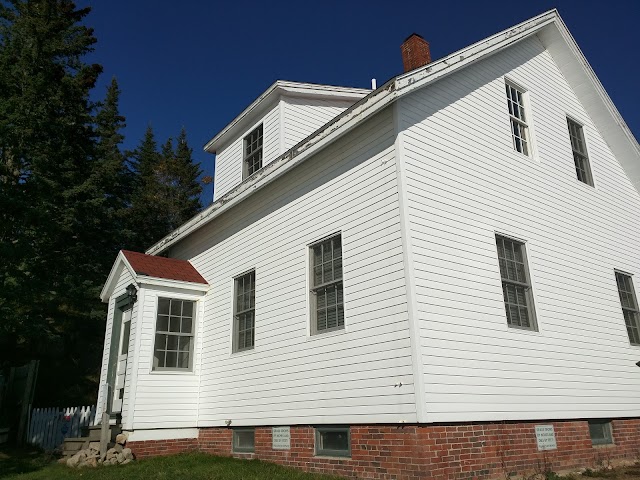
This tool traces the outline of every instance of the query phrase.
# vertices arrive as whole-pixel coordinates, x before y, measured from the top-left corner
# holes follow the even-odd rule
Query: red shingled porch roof
[[[124,255],[136,274],[159,278],[189,282],[207,284],[206,280],[202,277],[189,261],[171,258],[160,257],[126,250],[121,250]]]

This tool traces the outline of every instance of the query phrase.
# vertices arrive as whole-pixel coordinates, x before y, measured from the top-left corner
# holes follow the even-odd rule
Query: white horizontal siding
[[[403,99],[401,106],[412,246],[424,369],[428,421],[457,421],[632,416],[640,415],[640,369],[634,365],[640,357],[640,349],[629,345],[616,287],[614,267],[640,275],[640,198],[550,56],[537,38],[529,39]],[[510,329],[506,322],[494,236],[496,232],[526,240],[539,332]],[[528,89],[535,154],[531,159],[517,153],[512,148],[504,84],[504,75]],[[596,189],[577,181],[566,124],[567,113],[583,123]]]
[[[101,421],[101,417],[105,407],[103,400],[105,384],[107,380],[107,375],[109,360],[114,315],[116,299],[126,292],[126,287],[133,282],[133,278],[127,269],[121,263],[117,277],[118,279],[108,303],[107,321],[106,322],[100,378],[98,396],[98,400],[96,414],[96,422]],[[128,405],[129,393],[125,387],[126,404],[123,404],[123,410]],[[130,352],[134,351],[132,347],[133,338],[130,338]],[[132,327],[132,337],[134,329]],[[129,371],[127,371],[127,376],[129,375]]]
[[[322,423],[395,422],[416,420],[399,217],[392,119],[389,111],[384,111],[299,167],[172,248],[171,256],[189,259],[212,286],[206,300],[203,331],[199,426],[222,425],[229,419],[235,425]],[[344,267],[345,331],[309,336],[307,250],[310,243],[341,230],[342,234]],[[255,349],[231,354],[233,277],[252,269],[256,270],[256,320]]]
[[[202,332],[202,302],[198,303],[196,309],[194,358],[192,371],[181,372],[177,371],[170,372],[152,371],[157,303],[158,296],[196,300],[200,300],[197,295],[187,295],[173,291],[151,289],[147,287],[141,296],[144,308],[140,333],[135,399],[135,409],[133,420],[133,429],[195,427],[197,422],[198,408],[199,367]]]
[[[231,141],[228,146],[219,149],[216,155],[214,183],[214,202],[242,182],[243,162],[243,138],[262,123],[263,127],[263,166],[272,161],[280,155],[280,128],[279,107],[277,103],[262,116],[258,118],[255,123],[237,138]]]
[[[354,100],[332,99],[303,98],[283,96],[284,108],[284,152],[291,148],[355,103]]]

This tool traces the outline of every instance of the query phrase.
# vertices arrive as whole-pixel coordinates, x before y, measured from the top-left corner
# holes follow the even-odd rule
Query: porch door
[[[120,330],[120,336],[117,353],[118,355],[117,360],[115,380],[113,401],[112,402],[112,413],[121,413],[125,388],[126,372],[128,354],[131,323],[131,319],[132,309],[130,308],[122,313],[122,327]]]

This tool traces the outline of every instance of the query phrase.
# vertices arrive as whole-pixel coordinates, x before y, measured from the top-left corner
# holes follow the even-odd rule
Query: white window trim
[[[264,147],[265,132],[263,119],[262,119],[252,127],[245,132],[241,138],[241,182],[249,178],[253,175],[259,170],[265,166]],[[246,167],[246,138],[254,131],[262,126],[262,159],[260,168],[251,174],[248,173],[248,169]]]
[[[306,319],[306,325],[307,341],[320,340],[318,339],[330,338],[337,335],[342,335],[349,330],[347,310],[347,300],[345,284],[346,283],[345,268],[345,236],[343,230],[338,230],[329,234],[323,235],[318,237],[312,241],[308,241],[304,248],[305,250],[304,256],[305,260],[305,287]],[[316,244],[332,237],[340,234],[342,243],[343,273],[343,292],[344,326],[340,329],[333,330],[314,334],[312,326],[313,317],[311,313],[312,304],[311,299],[311,247]]]
[[[619,297],[619,292],[617,282],[616,274],[621,274],[630,277],[633,285],[633,292],[635,296],[636,303],[640,306],[640,297],[638,296],[638,292],[637,287],[634,281],[634,274],[624,270],[614,268],[614,283],[616,298],[620,307],[620,311],[622,314],[623,310],[621,301]],[[623,313],[622,315],[622,325],[624,333],[628,343],[629,347],[635,349],[640,349],[640,344],[632,343],[628,333]]]
[[[352,452],[353,446],[352,446],[350,426],[330,425],[322,425],[314,428],[314,456],[318,457],[339,458],[343,459],[352,457]],[[348,435],[348,449],[346,452],[333,450],[322,451],[319,447],[321,431],[339,431],[341,430],[346,430]]]
[[[535,251],[530,242],[523,238],[501,230],[494,230],[491,240],[497,268],[497,278],[499,286],[502,310],[504,313],[504,326],[508,332],[519,332],[526,335],[533,334],[541,334],[541,325],[539,319],[535,301],[536,295],[536,284],[534,272],[534,268],[535,262],[532,261],[533,252]],[[524,259],[525,259],[531,294],[530,295],[532,303],[532,309],[534,317],[534,327],[532,328],[513,326],[509,325],[506,315],[504,297],[502,286],[502,278],[499,266],[499,261],[496,243],[496,236],[499,236],[523,244],[524,248]]]
[[[509,142],[511,151],[522,158],[535,161],[539,164],[535,139],[535,129],[532,111],[530,90],[521,83],[508,76],[503,76],[501,89],[503,101],[503,110],[507,120]],[[513,145],[511,125],[511,117],[507,103],[508,100],[505,94],[505,85],[509,85],[519,90],[522,94],[524,105],[525,114],[527,118],[526,124],[528,135],[529,152],[527,155],[516,150]]]
[[[257,279],[256,268],[251,268],[239,274],[232,277],[231,296],[231,353],[234,357],[244,353],[252,352],[256,348],[255,341],[255,336],[257,327],[256,318],[256,312],[257,286]],[[252,272],[254,273],[255,290],[254,305],[254,343],[252,347],[238,350],[236,344],[237,341],[236,336],[236,280]]]
[[[204,297],[179,293],[172,291],[151,290],[147,289],[146,295],[152,296],[154,305],[152,321],[153,321],[153,333],[152,333],[150,354],[148,358],[149,363],[148,368],[148,373],[152,375],[196,375],[196,366],[198,361],[199,351],[198,347],[199,337],[199,326],[204,313]],[[158,303],[159,297],[191,301],[195,301],[194,310],[194,316],[192,325],[193,331],[193,351],[189,369],[154,369],[153,366],[155,347],[155,337],[157,325],[157,319]],[[142,306],[138,307],[143,310]]]
[[[596,175],[595,174],[591,154],[592,150],[590,143],[590,138],[586,131],[587,125],[586,123],[580,120],[575,116],[569,113],[565,113],[565,124],[567,119],[577,124],[582,128],[582,132],[587,153],[587,160],[589,165],[591,181],[592,184],[585,183],[578,179],[576,174],[575,165],[573,165],[573,177],[576,182],[592,189],[597,189]],[[573,148],[571,142],[571,137],[567,127],[566,136],[568,143],[569,150],[571,155],[571,160],[573,160]]]

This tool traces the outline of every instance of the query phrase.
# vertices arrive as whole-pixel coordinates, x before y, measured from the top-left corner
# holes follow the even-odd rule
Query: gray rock
[[[73,468],[77,467],[81,460],[82,460],[81,453],[83,452],[78,452],[71,457],[67,460],[67,464],[68,466]]]
[[[115,441],[118,444],[123,445],[126,443],[127,439],[127,434],[121,433],[116,436]]]
[[[122,452],[122,453],[125,457],[125,459],[132,460],[134,459],[133,453],[131,449],[129,448],[124,448]]]
[[[124,447],[120,444],[116,443],[113,448],[115,451],[119,453],[122,452]]]
[[[125,458],[124,454],[122,453],[118,453],[116,459],[117,457],[117,462],[120,463],[124,462]]]
[[[122,465],[125,465],[132,462],[133,460],[134,459],[128,458],[126,459],[122,462]]]
[[[95,468],[98,464],[96,458],[94,457],[91,457],[87,458],[83,465],[89,467]]]

